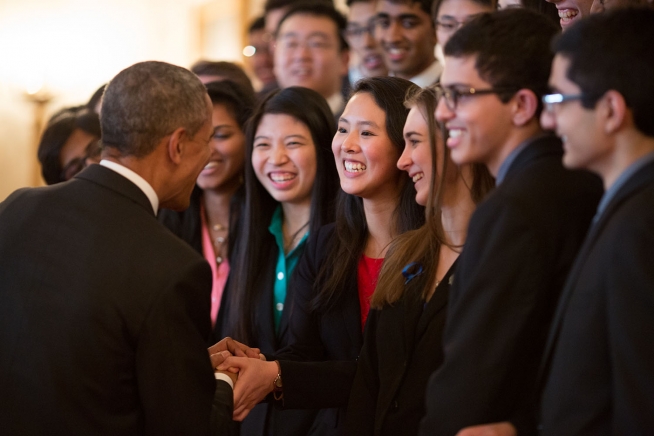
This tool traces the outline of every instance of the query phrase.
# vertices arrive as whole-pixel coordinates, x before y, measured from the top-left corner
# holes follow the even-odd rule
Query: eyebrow
[[[401,20],[406,19],[416,19],[420,20],[420,17],[416,14],[408,13],[404,13],[393,16],[385,12],[380,12],[376,14],[378,18],[392,18]]]
[[[357,121],[355,124],[358,126],[368,126],[376,128],[380,128],[378,124],[372,121],[368,120],[365,120],[361,121]],[[349,124],[351,123],[345,118],[341,117],[338,122],[343,122]]]
[[[327,33],[319,31],[315,31],[306,35],[306,39],[308,39],[314,37],[318,37],[329,38],[329,36]],[[281,39],[285,38],[300,37],[299,33],[297,32],[288,32],[279,36],[280,40]]]
[[[411,132],[406,132],[404,135],[405,139],[406,138],[410,137],[414,135],[420,136],[423,136],[423,134],[415,131],[409,131]]]

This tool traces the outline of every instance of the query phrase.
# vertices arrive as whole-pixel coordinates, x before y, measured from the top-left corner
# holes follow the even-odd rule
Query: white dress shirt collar
[[[339,91],[326,99],[329,106],[333,114],[336,115],[341,114],[344,108],[345,102],[343,96],[340,91]]]
[[[99,164],[114,171],[126,178],[136,185],[146,195],[152,206],[155,215],[157,215],[159,204],[159,200],[155,191],[148,182],[135,172],[128,168],[115,162],[104,159]]]
[[[434,84],[439,79],[442,72],[443,68],[442,64],[436,59],[429,67],[424,70],[419,74],[409,79],[412,82],[418,86],[424,88]]]

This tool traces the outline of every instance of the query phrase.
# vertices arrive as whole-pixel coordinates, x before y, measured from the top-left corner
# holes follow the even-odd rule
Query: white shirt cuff
[[[218,372],[214,372],[215,379],[218,380],[222,380],[228,383],[233,391],[234,388],[234,385],[232,380],[228,375]]]

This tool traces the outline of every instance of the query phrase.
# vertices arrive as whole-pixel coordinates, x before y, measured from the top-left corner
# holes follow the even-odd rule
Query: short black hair
[[[267,0],[264,5],[264,13],[266,14],[272,10],[290,7],[302,3],[307,3],[312,2],[325,3],[329,5],[334,6],[333,0]]]
[[[336,25],[337,35],[339,42],[339,50],[342,52],[349,49],[349,46],[344,36],[347,25],[347,21],[345,17],[331,5],[328,2],[315,1],[302,2],[295,5],[288,10],[281,19],[276,30],[276,34],[278,34],[283,22],[293,15],[308,15],[318,17],[324,17],[330,19]]]
[[[421,8],[427,15],[431,15],[433,4],[436,0],[379,0],[382,1],[386,1],[390,3],[399,4],[406,4],[411,6],[416,3],[419,3]]]
[[[213,105],[223,105],[234,118],[237,122],[242,131],[245,129],[245,124],[252,114],[256,101],[256,96],[252,91],[231,80],[224,80],[207,83],[206,86],[208,95],[211,100]]]
[[[586,97],[581,101],[585,108],[592,108],[607,91],[614,90],[622,95],[628,107],[632,110],[636,127],[644,134],[650,137],[654,136],[654,51],[649,44],[654,40],[654,10],[647,8],[626,8],[590,16],[576,24],[555,40],[552,45],[555,52],[570,60],[566,77],[579,86]]]
[[[265,28],[265,16],[261,15],[263,16],[258,17],[253,20],[248,28],[248,33],[252,33],[259,30],[264,30]]]
[[[62,109],[56,112],[50,119],[41,137],[38,148],[38,159],[41,164],[43,178],[48,185],[65,181],[62,175],[63,169],[60,162],[60,154],[63,146],[75,129],[79,129],[100,139],[101,134],[100,123],[98,114],[85,106],[76,106]]]
[[[222,61],[214,61],[202,59],[192,65],[190,69],[192,72],[199,76],[203,75],[208,76],[220,76],[226,79],[239,83],[243,88],[248,88],[253,92],[255,91],[249,78],[243,69],[238,65],[232,62]]]
[[[497,10],[498,0],[469,0],[483,7],[487,7],[494,11]],[[431,9],[431,15],[434,22],[436,22],[439,10],[441,6],[445,0],[434,0]],[[537,1],[545,2],[545,0],[532,0]]]
[[[553,57],[549,42],[561,30],[543,14],[522,8],[513,8],[493,13],[483,14],[473,19],[452,35],[444,49],[445,56],[458,57],[476,56],[475,67],[480,77],[496,88],[506,88],[515,91],[499,94],[500,99],[506,104],[519,89],[530,89],[538,99],[538,108],[535,115],[539,116],[542,109],[540,99],[548,90],[548,83]]]

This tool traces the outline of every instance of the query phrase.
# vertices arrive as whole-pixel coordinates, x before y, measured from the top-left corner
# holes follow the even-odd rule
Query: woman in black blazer
[[[346,435],[416,435],[420,420],[424,414],[424,390],[429,377],[442,361],[441,339],[444,328],[449,287],[452,281],[456,259],[465,239],[467,224],[476,204],[493,186],[492,178],[484,167],[465,165],[461,167],[454,165],[442,140],[436,140],[437,130],[434,114],[437,101],[433,91],[425,89],[407,97],[407,106],[411,108],[404,129],[405,149],[397,165],[415,181],[416,202],[426,206],[426,223],[420,229],[403,234],[393,242],[386,257],[379,281],[371,302],[371,309],[347,410]]]
[[[266,357],[277,362],[265,362],[244,358],[228,358],[223,367],[237,367],[240,371],[235,393],[235,416],[239,418],[272,391],[277,406],[287,409],[321,409],[308,434],[337,434],[342,428],[344,413],[362,341],[363,322],[368,312],[368,297],[361,290],[367,290],[371,295],[385,251],[392,238],[405,231],[419,227],[424,219],[424,210],[416,204],[410,179],[395,166],[403,146],[402,129],[408,110],[403,104],[406,92],[417,87],[406,80],[388,77],[368,78],[358,82],[340,120],[332,147],[343,191],[339,196],[336,223],[328,225],[311,235],[290,287],[294,297],[289,319],[287,347]]]

